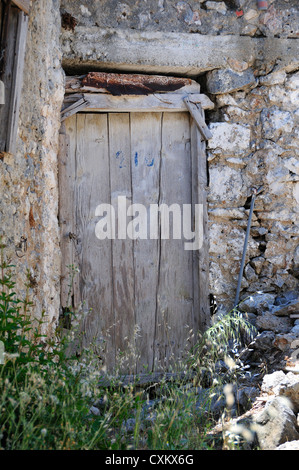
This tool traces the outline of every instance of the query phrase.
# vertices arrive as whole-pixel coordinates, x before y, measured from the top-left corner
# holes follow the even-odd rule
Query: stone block
[[[217,149],[217,153],[225,155],[238,155],[246,153],[250,153],[250,141],[251,133],[249,128],[238,124],[233,124],[225,122],[220,122],[216,123],[211,123],[209,127],[213,135],[211,139],[208,142],[208,149]]]
[[[208,198],[210,202],[217,203],[223,206],[231,206],[233,205],[238,206],[242,206],[242,192],[244,195],[243,187],[243,183],[240,171],[226,166],[216,166],[210,168],[210,178],[211,182],[209,190]]]
[[[247,264],[244,270],[244,273],[245,277],[249,282],[256,281],[258,278],[256,273],[252,266],[249,264]]]
[[[192,76],[196,76],[200,73],[218,68],[225,68],[230,58],[242,61],[248,61],[249,51],[254,51],[254,57],[263,56],[262,67],[279,61],[278,67],[287,71],[297,70],[299,63],[296,40],[288,39],[274,38],[269,41],[259,38],[253,38],[246,36],[233,35],[191,34],[173,32],[173,24],[171,23],[171,32],[159,31],[148,31],[108,27],[104,26],[77,26],[74,32],[62,30],[61,43],[63,55],[63,65],[65,69],[78,67],[82,72],[82,68],[89,71],[93,69],[110,69],[130,71],[153,73],[174,73]],[[234,17],[234,29],[236,22]]]
[[[274,305],[275,297],[277,297],[273,294],[265,293],[257,293],[243,300],[239,306],[241,311],[254,313],[258,313],[264,310],[268,310]]]
[[[214,1],[207,1],[205,4],[206,8],[209,10],[213,10],[224,15],[226,14],[227,10],[226,5],[224,2]]]
[[[261,387],[262,392],[265,392],[270,395],[278,395],[281,387],[285,384],[285,385],[289,383],[289,381],[285,373],[281,370],[274,372],[270,374],[266,374],[263,379],[263,381]]]
[[[255,429],[257,434],[260,447],[263,450],[271,450],[288,441],[299,440],[299,434],[296,428],[296,417],[289,402],[289,400],[284,397],[275,397],[270,401],[268,402],[265,408],[255,419]]]
[[[277,334],[273,344],[276,348],[282,351],[284,351],[288,350],[295,339],[295,337],[292,333],[286,334]]]
[[[244,18],[247,22],[248,21],[255,19],[259,16],[259,14],[257,10],[250,8],[252,9],[250,9],[244,14]]]
[[[293,374],[292,372],[288,372],[286,375],[287,379],[287,383],[285,383],[280,387],[279,394],[281,396],[288,398],[291,402],[295,410],[298,411],[299,409],[299,375],[297,374]]]
[[[286,81],[286,88],[292,90],[294,90],[299,89],[299,72],[297,72],[289,77]]]
[[[263,109],[261,115],[262,129],[264,138],[276,140],[283,134],[291,132],[294,126],[293,118],[291,113],[287,111],[283,111],[276,106],[271,107]]]
[[[280,85],[274,85],[269,88],[268,96],[270,104],[276,105],[285,109],[289,111],[297,111],[299,104],[299,89],[293,90],[288,90],[284,88]]]
[[[235,219],[239,220],[243,220],[244,218],[244,213],[245,211],[243,207],[239,208],[218,208],[212,209],[209,211],[209,215],[210,219],[213,218],[217,218],[227,220]]]
[[[285,71],[276,71],[278,72],[273,72],[263,77],[260,77],[259,81],[261,85],[269,86],[276,85],[280,85],[284,83],[286,79],[287,75]]]
[[[260,274],[264,263],[265,262],[265,258],[260,256],[258,257],[254,257],[256,258],[251,259],[250,263],[251,265],[254,269],[256,273],[256,274]]]
[[[207,89],[209,93],[214,94],[230,93],[236,91],[255,87],[257,85],[257,81],[255,77],[251,68],[247,69],[240,73],[239,73],[231,69],[223,69],[215,70],[208,72],[207,77]]]
[[[270,312],[266,312],[261,315],[257,318],[256,326],[258,330],[268,331],[269,330],[278,333],[284,334],[289,333],[292,327],[291,320],[287,317],[278,317]]]
[[[284,305],[280,305],[276,307],[273,309],[273,313],[277,316],[288,316],[291,314],[295,314],[299,313],[299,299],[292,301]]]

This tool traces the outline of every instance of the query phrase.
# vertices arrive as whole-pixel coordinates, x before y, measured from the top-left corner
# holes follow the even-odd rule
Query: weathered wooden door
[[[186,239],[173,234],[175,213],[169,210],[169,239],[161,237],[161,215],[157,228],[151,225],[150,208],[175,205],[181,209],[190,207],[193,212],[195,203],[205,205],[205,159],[204,144],[193,119],[188,112],[109,112],[105,113],[78,113],[65,120],[64,149],[61,153],[60,174],[61,205],[60,209],[63,261],[62,305],[69,303],[68,280],[65,265],[74,264],[80,268],[71,291],[73,308],[82,305],[87,314],[83,324],[84,342],[95,344],[110,370],[123,360],[122,369],[127,372],[158,371],[173,368],[192,345],[196,332],[204,327],[208,317],[206,239],[199,251],[186,249]],[[115,237],[97,238],[97,225],[102,219],[98,207],[107,203],[107,213],[112,206],[110,217]],[[139,211],[128,209],[134,203],[146,208],[148,217],[141,222]],[[206,235],[206,220],[204,215],[202,232]],[[194,231],[194,212],[192,222]]]

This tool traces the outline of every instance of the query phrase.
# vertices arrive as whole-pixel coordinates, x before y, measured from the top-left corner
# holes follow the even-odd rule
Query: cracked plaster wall
[[[59,232],[57,215],[58,199],[57,168],[58,136],[60,125],[60,111],[64,93],[64,75],[61,67],[60,34],[60,21],[59,0],[36,0],[31,7],[26,50],[24,78],[20,110],[16,155],[5,154],[0,164],[0,181],[2,192],[0,203],[0,218],[3,241],[7,246],[5,254],[15,267],[16,277],[16,290],[21,297],[25,295],[28,271],[29,275],[29,299],[34,301],[32,313],[39,318],[45,311],[50,331],[56,323],[59,309],[60,268],[59,245]],[[21,241],[27,239],[26,243]]]

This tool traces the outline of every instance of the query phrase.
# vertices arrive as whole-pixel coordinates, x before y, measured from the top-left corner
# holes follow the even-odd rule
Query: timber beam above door
[[[113,96],[108,94],[92,94],[80,94],[70,95],[65,98],[64,105],[62,112],[62,116],[63,120],[71,115],[83,110],[88,111],[99,112],[103,111],[110,112],[160,112],[166,110],[172,112],[184,112],[189,111],[183,99],[188,96],[191,103],[200,104],[203,110],[213,109],[214,105],[205,94],[191,94],[185,95],[176,93],[156,94],[144,96],[134,95]]]
[[[66,78],[66,93],[61,116],[62,121],[79,112],[130,112],[184,112],[189,111],[196,123],[205,141],[211,138],[211,133],[205,123],[202,110],[213,109],[215,104],[205,95],[200,93],[200,84],[190,79],[172,77],[140,75],[125,75],[100,72],[102,73],[91,73],[83,76]]]

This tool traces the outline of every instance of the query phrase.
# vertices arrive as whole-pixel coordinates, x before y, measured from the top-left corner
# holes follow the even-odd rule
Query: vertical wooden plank
[[[1,32],[1,36],[0,79],[4,82],[5,90],[5,104],[0,107],[0,151],[8,151],[7,142],[9,117],[11,113],[11,105],[13,93],[12,82],[13,84],[15,69],[15,59],[18,19],[20,12],[8,4],[3,10],[3,16],[4,26]]]
[[[128,205],[132,204],[131,169],[130,115],[127,113],[110,113],[108,118],[109,126],[109,147],[110,169],[111,203],[115,209],[116,231],[117,239],[112,241],[113,297],[115,324],[115,344],[117,360],[117,365],[121,372],[128,372],[135,373],[134,363],[137,359],[134,357],[135,343],[134,333],[135,321],[134,275],[133,241],[126,234],[126,213]],[[118,198],[122,198],[121,202]]]
[[[193,329],[193,286],[192,263],[192,252],[184,248],[185,241],[182,226],[184,204],[191,206],[191,169],[190,146],[190,129],[188,113],[165,113],[163,117],[162,134],[162,150],[160,188],[160,204],[176,205],[176,228],[181,230],[181,236],[177,232],[178,239],[173,239],[172,229],[174,223],[170,224],[170,239],[161,240],[161,248],[159,268],[159,279],[157,303],[156,337],[155,348],[156,346],[155,370],[168,369],[177,365],[180,358],[184,356],[184,351],[188,345],[187,339],[190,329]],[[163,238],[163,226],[161,226],[161,233]]]
[[[108,368],[113,368],[115,357],[114,320],[112,290],[112,258],[111,239],[99,240],[94,233],[99,218],[95,216],[97,206],[101,204],[110,204],[110,181],[108,135],[108,123],[107,114],[77,114],[76,172],[75,177],[76,236],[78,240],[77,249],[77,257],[80,268],[80,278],[79,295],[87,315],[83,324],[85,345],[93,344],[97,348],[98,354],[103,356],[104,361]]]
[[[84,309],[90,311],[83,325],[85,346],[91,341],[96,343],[99,351],[105,345],[105,359],[109,369],[114,368],[117,349],[124,350],[128,341],[132,346],[135,323],[140,329],[136,345],[140,356],[133,371],[132,362],[124,372],[144,372],[144,365],[147,371],[168,369],[182,356],[191,328],[204,330],[209,324],[209,267],[206,195],[207,176],[205,146],[194,120],[186,113],[135,113],[127,114],[110,114],[78,115],[67,119],[65,134],[70,138],[69,142],[61,134],[60,191],[61,206],[62,246],[64,259],[73,260],[80,268],[80,282],[74,284],[74,304],[77,308],[81,302],[85,302]],[[182,208],[183,204],[204,204],[204,237],[202,249],[195,252],[184,249],[185,238],[173,240],[171,234],[169,240],[150,239],[148,210],[147,236],[143,239],[130,240],[126,234],[121,240],[98,240],[95,235],[95,226],[99,219],[95,215],[95,208],[102,203],[111,203],[115,209],[117,229],[118,217],[123,217],[123,213],[118,213],[118,196],[126,196],[128,203],[142,204],[149,209],[150,204],[177,204]],[[66,276],[62,283],[62,305],[66,304],[67,291]],[[161,236],[161,224],[157,235]]]
[[[154,358],[155,322],[159,264],[159,240],[149,238],[149,231],[147,239],[134,239],[135,300],[135,308],[136,326],[139,330],[138,337],[136,343],[138,352],[140,356],[137,365],[137,372],[143,372],[145,366],[151,371],[153,367]],[[142,204],[148,208],[150,204],[158,204],[159,196],[160,163],[161,157],[161,113],[131,113],[131,147],[132,169],[132,191],[134,204]]]
[[[25,57],[26,42],[28,26],[28,17],[24,12],[19,12],[18,17],[17,32],[13,76],[11,86],[10,112],[8,118],[7,152],[14,154],[16,147],[16,141],[18,126],[21,95],[23,80],[23,76]]]
[[[1,51],[3,46],[1,45],[2,41],[3,33],[3,22],[4,12],[5,6],[3,2],[0,2],[0,43]],[[1,58],[0,60],[0,71],[1,69]],[[1,75],[1,71],[0,73]]]
[[[193,178],[193,193],[197,199],[197,203],[203,205],[203,242],[202,246],[198,252],[194,253],[194,273],[195,289],[198,289],[198,296],[199,294],[197,315],[195,315],[195,321],[196,329],[200,331],[205,331],[210,325],[210,311],[209,288],[209,245],[208,222],[207,199],[207,172],[206,145],[198,129],[196,122],[191,117],[191,151],[194,171]],[[205,113],[202,110],[203,118]]]
[[[1,79],[2,78],[1,69],[1,65],[2,61],[0,57],[0,105],[3,106],[5,103],[5,87],[4,83]],[[2,44],[3,28],[3,21],[4,3],[2,2],[0,2],[0,49],[2,52],[3,48],[1,44]],[[0,121],[1,119],[1,107],[0,109]],[[0,150],[1,152],[1,148],[0,146]]]
[[[197,138],[199,134],[197,134],[197,126],[193,118],[190,115],[190,134],[191,146],[190,150],[191,166],[191,189],[193,225],[193,231],[195,228],[195,204],[199,204],[198,191],[199,191],[198,178],[198,159]],[[192,260],[193,270],[193,301],[194,323],[195,337],[198,331],[200,315],[199,281],[199,254],[198,250],[194,250],[192,253],[193,262]]]
[[[70,285],[70,270],[67,266],[74,265],[75,259],[74,252],[76,240],[73,236],[75,232],[75,220],[74,191],[75,169],[76,125],[77,116],[71,116],[61,128],[59,138],[58,172],[59,182],[59,216],[60,228],[61,250],[61,305],[63,308],[72,306],[73,302],[73,286]]]
[[[26,42],[28,26],[28,17],[22,12],[8,4],[4,11],[4,19],[5,27],[1,34],[1,43],[3,56],[1,60],[1,79],[4,83],[5,89],[5,103],[0,109],[0,151],[15,153],[19,115],[19,111],[23,78]]]

